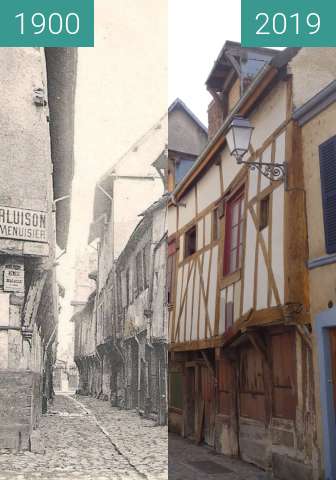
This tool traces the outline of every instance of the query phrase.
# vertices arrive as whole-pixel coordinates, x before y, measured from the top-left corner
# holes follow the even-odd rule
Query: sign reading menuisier
[[[83,47],[94,46],[94,0],[12,0],[1,3],[0,28],[0,47]]]
[[[0,206],[0,238],[30,241],[45,243],[48,243],[47,228],[47,213],[38,211],[28,210],[10,207],[6,207]]]

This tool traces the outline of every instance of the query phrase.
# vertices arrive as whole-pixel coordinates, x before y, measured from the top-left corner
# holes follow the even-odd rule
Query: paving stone
[[[217,454],[211,449],[206,446],[199,446],[174,434],[169,434],[169,480],[252,480],[271,480],[272,477],[270,473],[261,470],[252,465],[240,461],[236,459]]]
[[[167,449],[167,430],[162,427],[155,427],[153,423],[144,422],[135,412],[118,410],[111,407],[109,403],[90,398],[80,397],[80,403],[75,399],[65,395],[58,395],[53,403],[52,411],[42,417],[40,427],[36,436],[45,447],[45,454],[36,454],[29,452],[10,453],[6,451],[0,451],[0,480],[34,480],[42,478],[46,480],[71,480],[81,478],[81,480],[130,480],[162,480],[167,478],[167,456],[162,455],[162,449]],[[151,465],[141,465],[141,460],[146,457],[151,457]],[[158,473],[155,478],[146,475],[149,471]],[[151,429],[144,427],[151,424]]]

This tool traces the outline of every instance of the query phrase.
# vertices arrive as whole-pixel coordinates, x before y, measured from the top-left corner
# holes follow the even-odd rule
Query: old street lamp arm
[[[226,135],[226,140],[231,156],[235,157],[237,164],[245,164],[251,170],[257,169],[262,175],[272,181],[277,181],[284,180],[286,187],[287,183],[287,163],[271,163],[259,161],[247,161],[243,160],[244,155],[249,151],[252,134],[254,129],[247,118],[239,116],[234,116]]]
[[[237,158],[237,164],[245,164],[251,170],[257,169],[261,174],[267,178],[272,181],[276,181],[285,180],[286,182],[287,174],[287,164],[285,161],[283,164],[275,163],[257,162],[249,161],[245,161],[241,158]]]

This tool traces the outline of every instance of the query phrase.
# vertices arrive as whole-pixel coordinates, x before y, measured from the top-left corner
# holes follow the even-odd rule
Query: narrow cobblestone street
[[[269,474],[251,465],[229,457],[218,454],[213,450],[204,446],[198,446],[187,440],[173,434],[169,434],[169,480],[271,480],[273,477]]]
[[[163,427],[156,427],[153,421],[141,419],[135,412],[119,410],[110,406],[109,402],[104,402],[88,397],[73,398],[65,395],[58,395],[48,414],[43,416],[39,432],[45,446],[45,453],[38,454],[30,452],[16,453],[0,452],[0,480],[61,479],[67,480],[79,478],[83,480],[138,480],[142,479],[155,480],[167,479],[167,430]]]

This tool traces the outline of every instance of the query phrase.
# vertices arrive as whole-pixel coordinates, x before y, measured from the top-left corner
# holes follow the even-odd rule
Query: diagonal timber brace
[[[214,378],[216,379],[216,375],[215,370],[212,364],[211,363],[210,359],[208,358],[207,353],[203,350],[202,349],[201,353],[207,367],[211,373]]]
[[[22,316],[22,332],[24,337],[31,338],[32,333],[41,299],[42,293],[46,280],[49,271],[43,270],[36,270],[33,274],[30,286],[28,292]]]

